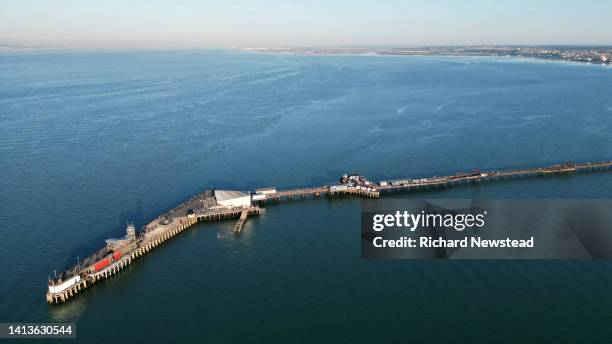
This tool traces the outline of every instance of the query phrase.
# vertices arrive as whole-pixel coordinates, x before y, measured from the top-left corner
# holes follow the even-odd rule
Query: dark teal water
[[[345,172],[357,171],[374,179],[438,175],[477,168],[494,169],[535,166],[567,161],[612,160],[612,67],[523,60],[480,58],[263,55],[221,51],[171,51],[159,52],[0,53],[0,249],[3,272],[0,281],[0,321],[76,321],[79,341],[90,343],[115,342],[352,342],[406,341],[457,342],[606,342],[612,332],[612,263],[605,261],[365,261],[360,259],[359,199],[307,200],[268,207],[264,215],[248,221],[243,236],[218,239],[217,232],[230,232],[233,221],[201,224],[159,248],[110,281],[103,282],[63,306],[47,306],[44,297],[47,277],[101,246],[105,238],[121,235],[127,219],[141,226],[161,212],[207,187],[247,189],[263,186],[291,187],[329,183]],[[408,194],[404,197],[611,198],[612,174],[601,174],[509,181],[420,194]]]

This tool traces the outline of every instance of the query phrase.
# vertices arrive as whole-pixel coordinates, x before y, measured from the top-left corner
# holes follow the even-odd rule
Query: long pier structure
[[[47,303],[58,304],[67,301],[89,287],[120,272],[133,262],[170,239],[201,221],[213,221],[232,218],[239,218],[233,231],[237,235],[241,233],[248,216],[260,214],[264,205],[270,202],[298,198],[342,195],[372,198],[379,198],[382,193],[393,191],[417,191],[425,189],[450,187],[467,183],[485,182],[511,178],[555,175],[612,169],[612,161],[607,162],[565,163],[545,167],[495,171],[481,171],[477,170],[446,176],[415,179],[399,179],[386,181],[372,182],[365,177],[357,174],[343,175],[338,184],[278,191],[274,188],[258,189],[250,193],[243,193],[235,191],[206,190],[156,218],[137,232],[133,225],[128,225],[125,237],[115,239],[108,239],[104,247],[73,267],[48,280]]]

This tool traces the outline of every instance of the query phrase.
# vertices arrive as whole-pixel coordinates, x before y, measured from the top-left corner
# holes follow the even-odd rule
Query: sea
[[[360,253],[360,199],[353,198],[297,200],[268,205],[261,216],[249,218],[241,236],[230,235],[235,221],[201,223],[160,246],[116,276],[84,291],[65,305],[47,305],[45,298],[47,280],[104,245],[104,239],[123,236],[128,221],[140,228],[161,213],[205,189],[252,190],[259,187],[291,188],[335,183],[343,173],[357,172],[375,181],[445,175],[477,169],[492,170],[544,166],[557,163],[612,160],[612,68],[608,66],[515,58],[489,57],[264,54],[231,50],[85,51],[49,51],[0,52],[0,322],[75,322],[78,336],[69,343],[210,343],[559,342],[603,343],[612,336],[612,262],[604,260],[363,260]],[[544,178],[520,179],[395,195],[404,198],[581,199],[611,199],[612,175],[606,172]]]

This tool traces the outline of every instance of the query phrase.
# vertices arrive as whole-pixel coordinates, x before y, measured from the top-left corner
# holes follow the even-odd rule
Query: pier
[[[342,175],[337,184],[314,187],[280,190],[273,188],[258,189],[250,193],[236,191],[206,190],[156,218],[137,232],[133,225],[128,225],[125,237],[107,240],[105,246],[75,266],[49,279],[46,299],[49,304],[57,304],[65,302],[99,282],[112,277],[140,258],[170,239],[189,229],[199,222],[238,218],[232,230],[237,236],[241,233],[248,216],[259,215],[262,211],[261,207],[271,202],[325,196],[331,197],[338,196],[369,198],[377,198],[386,193],[394,191],[403,191],[407,192],[451,187],[469,183],[489,182],[503,179],[559,175],[585,172],[611,170],[612,161],[607,162],[565,163],[544,167],[496,171],[480,171],[462,172],[447,176],[422,178],[405,178],[386,181],[372,182],[360,174]]]
[[[249,211],[247,210],[243,210],[239,218],[233,229],[234,233],[240,234],[249,214]]]

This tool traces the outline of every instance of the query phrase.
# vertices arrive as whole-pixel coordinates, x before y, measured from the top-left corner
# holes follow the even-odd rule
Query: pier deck
[[[101,280],[111,277],[151,250],[200,221],[212,221],[231,218],[239,218],[232,231],[237,234],[241,233],[248,216],[261,214],[261,208],[256,205],[233,207],[218,206],[211,191],[204,191],[154,219],[138,233],[128,225],[128,235],[124,238],[111,241],[119,247],[104,247],[77,265],[65,271],[48,283],[47,302],[53,304],[65,302],[80,292]],[[338,185],[291,189],[278,191],[267,190],[265,194],[253,194],[252,203],[264,204],[268,202],[312,197],[340,195],[377,198],[386,192],[397,191],[416,191],[429,188],[450,187],[466,183],[494,181],[500,179],[554,175],[612,169],[612,161],[605,162],[567,163],[544,167],[496,171],[475,171],[446,176],[415,179],[402,179],[373,183],[360,175],[343,176]],[[260,196],[255,203],[255,195]]]

